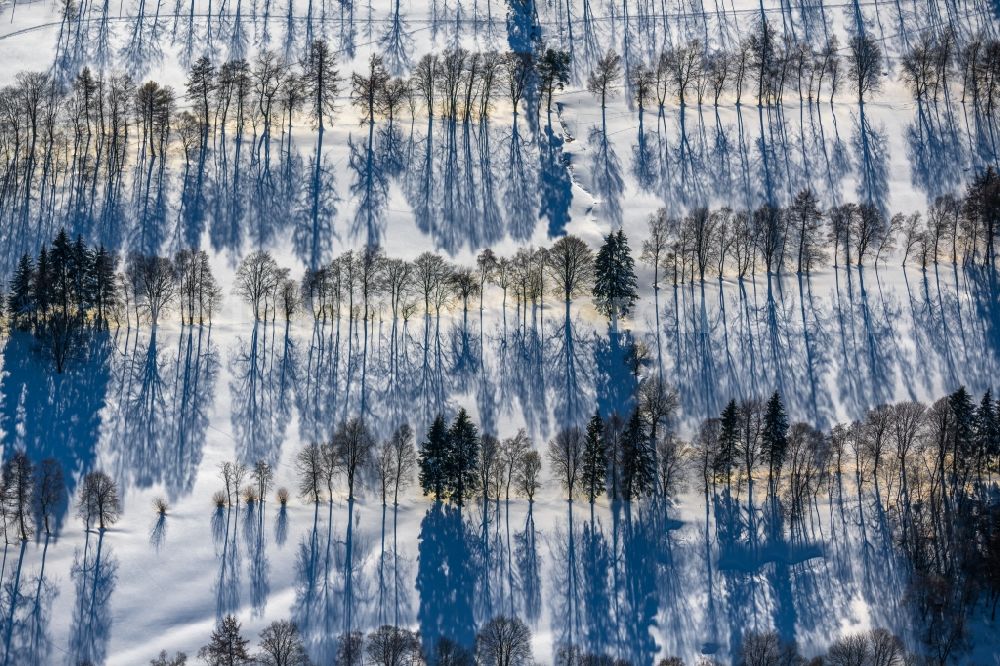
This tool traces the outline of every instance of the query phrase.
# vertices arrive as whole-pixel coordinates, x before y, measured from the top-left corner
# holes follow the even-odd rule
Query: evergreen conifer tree
[[[598,253],[595,263],[595,283],[593,293],[595,304],[601,312],[611,320],[613,328],[617,329],[617,322],[619,317],[628,315],[638,297],[637,280],[634,269],[634,262],[628,246],[627,238],[622,230],[610,233],[605,237],[605,241]]]
[[[607,466],[607,457],[603,434],[603,421],[596,411],[587,426],[584,447],[581,475],[581,483],[588,500],[592,505],[595,500],[605,489],[605,477]]]
[[[717,476],[725,476],[727,488],[731,488],[732,471],[737,462],[737,453],[739,442],[739,417],[738,410],[735,400],[731,400],[724,409],[720,417],[719,448],[714,464],[714,471]]]
[[[34,313],[34,299],[33,295],[35,276],[34,264],[30,256],[26,252],[18,262],[10,287],[10,293],[8,297],[8,312],[13,328],[24,331],[30,328]]]
[[[788,423],[779,392],[775,391],[770,398],[766,406],[761,435],[761,452],[768,462],[768,491],[771,497],[774,498],[777,483],[787,450],[787,441]]]
[[[461,507],[465,499],[476,487],[476,470],[479,453],[479,437],[478,430],[464,409],[460,409],[448,433],[447,480],[447,485],[450,497]]]
[[[648,495],[654,489],[656,465],[655,452],[646,433],[639,411],[634,410],[622,434],[621,465],[622,489],[624,498],[629,501]]]
[[[1000,419],[998,419],[998,408],[1000,404],[993,401],[991,390],[987,389],[976,411],[975,418],[975,428],[976,468],[980,474],[986,469],[990,468],[1000,452]]]
[[[52,247],[49,253],[50,273],[49,283],[51,291],[51,298],[53,307],[60,312],[63,317],[68,317],[70,312],[70,306],[73,300],[73,246],[65,229],[61,229],[53,242]]]
[[[43,246],[40,251],[36,266],[32,288],[34,305],[33,318],[33,324],[36,326],[48,316],[51,303],[51,270],[48,249]]]
[[[449,441],[448,434],[448,428],[443,416],[439,414],[435,418],[427,432],[426,440],[421,443],[419,454],[419,483],[424,494],[433,494],[436,501],[442,499],[446,488],[446,477]]]
[[[947,399],[953,416],[951,433],[952,461],[952,493],[957,493],[959,487],[964,485],[966,473],[971,463],[970,457],[974,449],[975,411],[971,396],[965,388],[963,385]]]
[[[92,307],[93,303],[91,286],[92,280],[94,254],[86,245],[80,235],[76,240],[72,247],[70,259],[70,276],[72,281],[73,305],[77,311],[82,313],[87,311]]]
[[[99,326],[107,328],[107,318],[119,302],[118,284],[116,278],[118,256],[109,252],[101,245],[94,253],[92,268],[89,278],[88,290],[90,294],[89,298],[95,311],[95,317]]]

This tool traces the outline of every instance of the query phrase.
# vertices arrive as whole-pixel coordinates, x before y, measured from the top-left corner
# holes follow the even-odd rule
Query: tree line
[[[122,509],[117,484],[104,471],[92,470],[82,476],[75,499],[69,496],[61,462],[57,459],[50,457],[36,463],[22,450],[15,451],[4,461],[0,475],[0,509],[2,513],[0,524],[6,543],[25,542],[37,534],[43,534],[46,539],[57,537],[61,529],[63,514],[72,499],[77,515],[83,520],[86,530],[94,526],[102,531],[119,520]],[[165,513],[165,504],[159,501]]]
[[[423,495],[462,506],[474,498],[500,501],[519,496],[532,502],[541,484],[542,456],[523,428],[504,440],[480,430],[463,408],[450,421],[440,414],[435,417],[417,447],[410,426],[405,423],[380,442],[362,418],[354,417],[338,424],[329,441],[307,445],[296,456],[299,496],[308,502],[332,501],[341,482],[351,501],[362,488],[376,489],[383,504],[397,504],[400,492],[416,480]],[[628,416],[594,414],[585,427],[571,426],[558,430],[545,449],[552,476],[561,483],[569,499],[582,497],[592,504],[604,494],[612,501],[632,501],[650,497],[665,498],[676,491],[683,471],[680,444],[672,430],[677,403],[676,395],[657,379],[649,377],[640,384],[635,397],[635,406]]]
[[[336,663],[351,666],[417,666],[421,664],[437,664],[443,666],[530,666],[536,663],[531,645],[533,632],[519,617],[499,615],[486,622],[475,635],[473,646],[465,646],[443,637],[435,642],[434,654],[424,654],[419,632],[393,625],[383,625],[365,634],[359,631],[344,632],[337,639]],[[908,653],[900,639],[884,628],[875,628],[841,636],[832,641],[824,654],[808,659],[800,655],[796,644],[783,641],[775,631],[749,631],[732,661],[740,666],[855,666],[859,664],[877,664],[881,666],[904,666],[921,663],[916,655]],[[274,621],[260,631],[257,651],[252,651],[238,619],[231,614],[218,621],[208,643],[199,650],[198,658],[211,666],[308,666],[312,663],[296,625],[286,620]],[[604,654],[585,652],[574,646],[559,646],[552,662],[558,666],[631,666],[628,660]],[[181,651],[170,655],[164,650],[150,662],[150,666],[185,666],[188,656]],[[664,657],[657,662],[657,666],[684,666],[686,662],[678,657]],[[718,666],[723,662],[708,656],[701,656],[693,663],[697,666]]]
[[[144,212],[158,218],[166,215],[162,179],[166,157],[183,157],[185,187],[206,182],[205,165],[208,154],[234,144],[238,160],[245,154],[252,165],[270,165],[273,155],[291,155],[295,123],[309,123],[321,133],[340,111],[339,97],[346,93],[361,120],[367,124],[420,114],[458,122],[485,122],[499,103],[515,114],[550,114],[553,96],[571,82],[574,64],[569,52],[549,48],[531,52],[468,51],[459,47],[423,56],[406,76],[390,76],[379,55],[348,77],[339,72],[336,54],[327,42],[315,39],[297,62],[265,49],[250,60],[236,59],[216,64],[205,55],[191,63],[182,91],[153,81],[135,81],[125,73],[103,74],[84,68],[69,82],[44,72],[19,72],[0,94],[0,222],[6,238],[17,239],[16,257],[23,253],[30,228],[49,236],[64,224],[117,247],[123,239],[117,229],[126,214],[124,203],[131,195]],[[729,94],[739,106],[748,92],[761,105],[781,105],[786,92],[793,91],[808,104],[828,93],[833,96],[846,78],[861,102],[880,87],[885,58],[878,42],[862,31],[841,48],[833,36],[819,49],[780,34],[764,19],[738,45],[724,48],[693,40],[667,47],[647,64],[607,51],[585,75],[586,85],[603,107],[626,86],[629,102],[642,110],[671,104],[718,104]],[[961,81],[961,100],[968,100],[982,118],[995,118],[1000,45],[990,36],[971,37],[963,46],[953,31],[923,36],[901,60],[901,75],[917,100],[936,100],[951,81]],[[157,249],[158,231],[142,228],[138,239],[147,253]],[[202,206],[188,200],[180,216],[203,216]]]
[[[750,508],[750,539],[760,527],[773,535],[783,535],[787,524],[793,537],[819,516],[819,497],[842,503],[854,493],[889,509],[894,539],[909,568],[913,610],[923,641],[930,652],[958,655],[968,639],[968,615],[977,607],[994,614],[1000,595],[1000,578],[993,574],[1000,562],[1000,514],[992,488],[992,476],[1000,467],[1000,404],[988,390],[977,404],[963,387],[929,406],[914,402],[875,406],[857,421],[824,429],[802,422],[790,422],[778,391],[767,399],[731,400],[718,417],[706,418],[686,441],[675,433],[676,395],[651,377],[640,383],[628,416],[595,414],[585,427],[567,426],[554,435],[545,449],[551,477],[560,483],[568,499],[582,498],[592,504],[603,495],[611,502],[666,501],[688,482],[700,485],[707,499],[721,497],[723,506],[744,497]],[[462,506],[474,497],[487,501],[511,500],[511,491],[532,503],[541,477],[542,457],[522,430],[503,441],[478,429],[463,409],[449,422],[438,415],[415,451],[408,425],[379,445],[358,419],[341,425],[329,443],[305,448],[296,459],[302,497],[314,502],[333,494],[337,476],[346,481],[349,499],[353,499],[359,479],[377,479],[383,503],[399,500],[393,489],[408,486],[415,471],[423,495]],[[754,509],[755,497],[764,501]]]
[[[443,637],[437,641],[434,655],[425,656],[419,634],[404,627],[383,625],[365,634],[359,631],[346,632],[337,637],[336,663],[348,666],[399,666],[431,663],[458,666],[526,666],[534,663],[531,645],[531,631],[519,618],[500,615],[486,622],[476,634],[473,646],[463,646]],[[295,624],[286,620],[273,621],[260,632],[257,651],[251,651],[250,640],[243,636],[241,624],[235,616],[228,615],[219,620],[207,644],[198,650],[198,658],[210,666],[308,666],[313,663],[306,653],[306,647]],[[150,662],[150,666],[185,666],[188,656],[181,651],[171,655],[164,651]]]
[[[860,419],[824,430],[803,422],[788,423],[777,392],[768,400],[730,401],[720,415],[702,421],[690,441],[680,446],[687,467],[702,484],[706,497],[724,497],[723,505],[744,492],[752,507],[755,480],[766,479],[764,521],[774,526],[789,521],[794,535],[819,516],[819,496],[841,504],[854,495],[859,503],[866,498],[888,511],[893,540],[908,566],[913,610],[919,635],[936,663],[946,663],[968,647],[969,615],[977,609],[994,617],[1000,596],[1000,580],[995,573],[1000,562],[1000,510],[996,498],[994,476],[1000,467],[1000,402],[987,390],[978,403],[963,387],[929,405],[913,401],[874,406]]]
[[[878,206],[862,203],[846,203],[823,210],[813,190],[801,190],[787,207],[765,205],[753,210],[695,208],[683,216],[671,216],[662,208],[648,220],[648,238],[644,241],[642,257],[655,271],[654,284],[658,283],[661,270],[667,273],[674,284],[733,274],[741,279],[762,270],[770,274],[788,270],[805,275],[829,261],[834,266],[886,263],[894,255],[904,266],[914,262],[922,269],[942,261],[965,265],[995,265],[1000,194],[1000,176],[990,167],[975,176],[962,196],[944,195],[936,198],[925,213],[885,215]]]
[[[345,310],[349,319],[372,323],[388,314],[393,322],[393,336],[417,312],[437,317],[459,303],[466,323],[471,304],[483,315],[487,287],[501,291],[501,311],[506,324],[508,294],[513,296],[517,321],[526,325],[530,311],[542,306],[548,293],[568,306],[575,297],[587,295],[615,327],[619,318],[629,315],[638,298],[638,282],[628,237],[622,229],[607,234],[597,252],[577,236],[566,235],[545,248],[523,248],[506,258],[487,248],[478,254],[474,268],[451,263],[438,253],[424,252],[412,261],[386,257],[378,246],[344,252],[328,263],[307,269],[299,282],[266,251],[258,249],[240,260],[232,291],[251,307],[255,321],[282,319],[287,323],[303,309],[316,321],[340,320]],[[680,218],[660,209],[649,217],[639,259],[652,270],[654,291],[666,275],[674,285],[713,276],[746,278],[761,270],[769,274],[790,270],[806,275],[826,261],[847,265],[880,264],[895,254],[904,266],[914,260],[922,269],[943,260],[966,265],[994,265],[1000,216],[1000,175],[990,167],[972,180],[963,196],[945,195],[936,199],[925,213],[885,215],[874,205],[848,203],[823,210],[812,190],[801,190],[787,208],[765,205],[753,210],[695,208]],[[125,259],[101,246],[91,247],[79,235],[74,242],[63,229],[33,257],[25,252],[17,262],[6,298],[0,301],[12,329],[33,333],[51,353],[58,372],[88,332],[148,321],[155,328],[164,314],[176,308],[183,325],[208,324],[224,298],[205,250],[181,249],[172,258],[131,252]]]
[[[43,245],[35,258],[27,253],[21,256],[11,279],[7,295],[0,302],[12,330],[33,334],[53,358],[57,372],[62,372],[68,359],[84,344],[87,336],[114,327],[149,322],[155,330],[164,314],[174,306],[178,307],[181,324],[209,324],[222,299],[222,291],[212,273],[207,253],[200,250],[181,250],[172,258],[134,253],[127,256],[122,269],[120,256],[102,246],[91,247],[79,235],[74,242],[62,228],[49,246]]]

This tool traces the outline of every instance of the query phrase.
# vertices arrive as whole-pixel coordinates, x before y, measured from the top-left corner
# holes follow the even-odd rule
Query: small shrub
[[[286,506],[289,498],[289,493],[288,488],[282,487],[277,490],[276,496],[281,506]]]
[[[242,493],[242,497],[244,501],[248,506],[253,504],[257,502],[258,498],[257,490],[253,485],[248,485],[244,487]]]
[[[212,500],[217,508],[224,508],[226,505],[228,500],[227,496],[225,492],[220,490],[221,491],[216,491],[213,495]]]
[[[153,506],[156,512],[161,515],[165,515],[168,509],[168,505],[165,499],[161,497],[158,497],[153,500]]]

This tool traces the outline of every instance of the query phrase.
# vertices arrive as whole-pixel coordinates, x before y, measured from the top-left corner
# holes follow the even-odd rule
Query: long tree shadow
[[[81,553],[79,549],[75,552],[71,576],[74,582],[76,593],[70,630],[69,649],[73,663],[104,663],[107,657],[107,649],[112,626],[111,598],[117,583],[119,563],[108,545],[104,543],[104,531],[99,531],[95,537],[89,530]]]
[[[436,655],[439,640],[447,639],[467,649],[472,649],[475,633],[473,609],[476,586],[476,573],[470,565],[471,556],[461,509],[437,501],[425,514],[421,522],[418,548],[419,552],[416,585],[419,601],[417,617],[425,655]]]
[[[86,341],[79,355],[61,375],[52,373],[46,361],[36,352],[34,338],[27,333],[11,332],[3,346],[4,371],[0,381],[2,404],[0,408],[0,428],[8,437],[4,451],[5,456],[22,449],[34,460],[53,458],[61,464],[69,498],[74,495],[77,480],[92,469],[96,462],[96,449],[104,419],[103,413],[111,376],[110,364],[112,345],[107,333],[97,333]],[[53,532],[58,535],[69,505],[64,501],[57,507],[52,526]]]

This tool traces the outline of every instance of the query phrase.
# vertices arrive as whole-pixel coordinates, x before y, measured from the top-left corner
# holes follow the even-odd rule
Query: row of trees
[[[934,201],[924,214],[886,216],[876,206],[849,203],[823,210],[814,192],[802,190],[788,207],[764,206],[752,211],[697,208],[684,217],[672,217],[662,208],[650,217],[640,259],[653,270],[653,286],[658,289],[663,272],[670,275],[674,284],[711,275],[747,277],[760,269],[777,274],[788,268],[806,274],[825,261],[859,265],[885,262],[895,252],[903,264],[915,259],[921,267],[940,261],[993,264],[1000,217],[1000,176],[991,168],[976,176],[963,197],[943,196]],[[508,293],[514,296],[518,314],[543,303],[548,293],[568,304],[576,297],[590,294],[596,307],[615,325],[619,317],[629,315],[639,295],[634,263],[626,234],[621,229],[607,235],[596,254],[583,240],[569,234],[546,248],[522,249],[509,257],[498,256],[487,248],[479,254],[474,268],[451,264],[438,253],[425,252],[411,262],[386,256],[377,248],[345,252],[325,266],[307,270],[298,286],[266,252],[256,251],[243,260],[237,272],[235,290],[251,306],[258,319],[281,312],[287,321],[301,305],[317,320],[340,317],[345,309],[350,317],[369,321],[386,308],[394,321],[407,320],[416,312],[439,315],[460,301],[464,318],[477,298],[481,315],[487,286],[500,289],[505,317]]]
[[[343,483],[350,501],[364,489],[376,490],[383,505],[398,504],[400,493],[410,485],[416,471],[422,492],[438,499],[450,499],[459,504],[481,493],[484,498],[510,498],[512,491],[531,500],[539,485],[540,457],[523,431],[502,441],[490,435],[481,435],[464,410],[460,410],[450,426],[441,415],[435,418],[417,452],[411,428],[405,423],[382,441],[378,441],[363,420],[357,417],[341,423],[327,442],[305,446],[296,456],[299,495],[305,500],[316,503],[335,496],[338,483]]]
[[[480,434],[463,408],[449,426],[441,415],[437,416],[428,430],[419,452],[419,483],[424,494],[433,496],[435,500],[448,499],[460,505],[477,494],[485,500],[491,499],[510,498],[512,490],[531,501],[540,484],[541,458],[522,429],[513,436],[502,440],[488,433]]]
[[[487,248],[478,255],[475,269],[450,264],[440,254],[425,252],[411,262],[385,256],[376,248],[344,253],[325,266],[306,271],[301,284],[301,301],[317,321],[338,317],[344,309],[353,316],[357,311],[366,322],[374,314],[376,302],[387,305],[393,319],[407,319],[420,309],[428,317],[432,312],[437,316],[460,300],[464,317],[477,297],[481,313],[484,307],[483,295],[488,285],[501,289],[504,312],[509,292],[515,297],[518,310],[543,303],[547,292],[568,303],[575,297],[591,293],[600,309],[612,318],[628,314],[638,297],[633,262],[626,237],[621,230],[606,237],[604,247],[596,254],[583,240],[571,235],[560,238],[549,248],[520,250],[511,257],[499,257]]]
[[[842,503],[846,497],[870,498],[881,511],[887,510],[893,539],[910,568],[914,612],[922,639],[941,664],[961,652],[968,642],[968,614],[977,607],[992,616],[1000,599],[1000,516],[993,478],[1000,469],[1000,403],[988,390],[977,403],[963,387],[930,405],[914,402],[879,405],[869,410],[862,419],[823,430],[805,422],[788,423],[777,393],[768,401],[730,401],[719,417],[704,420],[689,444],[682,445],[685,460],[699,472],[707,496],[723,487],[726,497],[739,496],[745,487],[752,503],[755,481],[766,471],[768,504],[773,520],[786,516],[794,527],[818,515],[820,494]]]
[[[310,444],[297,453],[295,464],[299,479],[298,493],[304,500],[319,503],[324,497],[333,502],[337,480],[342,478],[346,486],[349,500],[353,500],[357,492],[368,487],[377,486],[383,506],[389,503],[398,504],[399,494],[411,483],[416,461],[412,430],[406,423],[396,429],[389,438],[379,442],[361,417],[355,417],[341,423],[327,442]]]
[[[640,114],[647,108],[663,109],[667,103],[675,101],[682,107],[693,101],[699,106],[709,102],[718,108],[721,99],[730,94],[739,106],[747,93],[761,106],[782,105],[786,93],[795,92],[799,103],[813,104],[826,92],[832,102],[845,76],[862,104],[869,94],[880,90],[883,58],[882,49],[874,39],[863,33],[851,36],[846,48],[841,48],[834,35],[819,49],[804,41],[798,41],[789,35],[778,35],[767,19],[757,22],[746,38],[731,48],[713,48],[697,39],[667,47],[650,62],[630,62],[625,70],[621,56],[609,49],[595,64],[587,79],[587,89],[598,98],[602,109],[620,90],[623,83],[627,85],[630,101],[638,107]],[[846,51],[846,62],[842,62],[841,51]]]
[[[212,273],[207,254],[201,250],[180,250],[172,259],[135,254],[127,256],[124,271],[119,271],[119,256],[103,247],[90,248],[79,235],[74,243],[62,229],[49,247],[43,246],[35,259],[26,254],[21,257],[11,281],[6,303],[10,323],[13,329],[51,336],[53,330],[107,329],[110,323],[116,324],[147,321],[155,327],[164,313],[178,305],[181,322],[186,324],[209,323],[222,298],[222,293]]]
[[[412,431],[406,423],[380,442],[358,416],[340,424],[328,442],[309,445],[296,455],[300,497],[312,503],[334,498],[338,482],[345,486],[349,500],[365,487],[377,490],[383,504],[398,504],[400,492],[412,483],[415,470],[422,494],[463,505],[475,496],[485,501],[511,500],[512,494],[532,501],[540,485],[542,457],[523,429],[503,440],[489,433],[481,433],[463,408],[450,423],[440,414],[432,422],[418,448],[414,448]],[[632,500],[652,496],[664,497],[675,491],[682,471],[680,446],[670,430],[677,402],[675,394],[656,379],[646,379],[638,391],[635,409],[626,421],[616,413],[605,419],[596,413],[584,429],[573,425],[558,432],[548,444],[547,454],[553,476],[560,481],[570,497],[584,497],[592,504],[605,493],[611,500]],[[226,480],[226,489],[239,486]]]
[[[946,195],[936,198],[924,215],[918,213],[887,216],[875,205],[847,203],[824,210],[812,190],[801,190],[787,207],[764,206],[752,211],[698,208],[683,217],[670,217],[664,208],[651,215],[648,223],[649,235],[643,246],[642,259],[657,271],[653,281],[658,284],[660,271],[667,271],[674,284],[688,280],[703,280],[708,275],[734,274],[742,278],[762,269],[772,274],[788,270],[806,274],[824,262],[864,265],[867,261],[877,265],[895,254],[904,266],[913,260],[922,268],[945,260],[955,264],[995,264],[1000,206],[1000,175],[990,167],[975,177],[963,196]]]
[[[751,486],[761,464],[766,468],[770,495],[783,491],[786,507],[796,516],[820,491],[828,490],[835,496],[842,489],[844,477],[851,475],[860,489],[889,494],[886,498],[900,514],[911,511],[916,491],[948,494],[948,499],[936,499],[933,504],[947,511],[958,510],[967,492],[984,498],[993,472],[1000,468],[1000,404],[988,390],[976,405],[964,387],[929,407],[917,402],[875,406],[856,422],[834,425],[827,433],[805,422],[789,423],[777,391],[766,401],[754,399],[729,402],[719,417],[703,420],[691,443],[706,485],[722,484],[731,492],[745,484]],[[932,498],[924,496],[921,501],[929,504]]]
[[[403,627],[383,624],[366,635],[359,631],[346,632],[338,637],[336,663],[348,666],[415,666],[426,663],[447,664],[454,666],[527,666],[533,663],[530,630],[519,618],[500,615],[484,624],[475,637],[475,646],[462,646],[444,638],[436,642],[434,655],[424,656],[419,634]],[[297,627],[287,620],[274,621],[260,632],[258,650],[253,653],[236,617],[228,614],[218,622],[209,642],[199,650],[198,657],[210,666],[307,666],[313,663],[309,658]],[[184,653],[176,653],[171,657],[164,651],[150,662],[151,666],[184,666],[188,659]]]
[[[559,481],[570,499],[582,497],[592,505],[603,493],[612,501],[620,500],[631,501],[649,497],[663,500],[675,493],[685,473],[683,451],[673,429],[677,405],[677,395],[656,378],[646,378],[640,383],[634,399],[634,407],[627,417],[613,412],[605,418],[596,412],[585,427],[571,426],[560,430],[548,444],[547,455],[553,477]]]
[[[61,463],[56,458],[47,458],[35,464],[24,451],[15,451],[4,461],[0,475],[0,526],[6,543],[29,540],[35,533],[44,534],[46,538],[58,536],[64,511],[69,501],[67,481],[64,477]],[[121,504],[116,483],[102,471],[90,471],[81,478],[75,501],[76,512],[88,529],[95,524],[102,530],[116,522],[121,515]]]
[[[519,618],[500,615],[486,622],[477,633],[472,646],[462,646],[443,637],[435,642],[434,655],[424,655],[419,634],[403,627],[383,625],[365,635],[358,631],[344,633],[338,638],[337,663],[349,666],[413,666],[430,663],[451,666],[529,666],[534,663],[531,631]],[[883,628],[874,628],[866,631],[845,635],[834,640],[824,654],[809,660],[800,655],[795,644],[784,641],[773,631],[751,631],[745,635],[735,660],[740,666],[856,666],[860,664],[876,664],[880,666],[901,666],[918,663],[917,657],[908,653],[899,638]],[[307,666],[311,663],[296,625],[285,620],[272,622],[260,632],[258,650],[254,654],[249,647],[250,641],[243,636],[240,622],[230,614],[219,621],[208,642],[197,655],[211,666]],[[629,662],[606,655],[585,652],[574,646],[562,646],[556,650],[554,663],[560,666],[629,666]],[[183,652],[171,657],[164,651],[150,662],[151,666],[184,666],[188,660]],[[684,666],[685,662],[676,656],[660,659],[657,666]],[[721,662],[705,655],[696,661],[697,666],[718,666]]]
[[[975,35],[962,39],[953,28],[937,32],[929,31],[920,33],[900,60],[900,75],[917,103],[937,103],[940,99],[948,97],[953,85],[959,86],[961,102],[969,104],[980,116],[996,121],[997,99],[1000,87],[1000,41],[987,34]]]
[[[904,265],[913,258],[923,267],[939,261],[994,264],[1000,220],[1000,176],[991,167],[974,178],[963,197],[949,195],[936,198],[924,216],[918,213],[888,217],[872,205],[844,204],[824,211],[812,191],[802,190],[786,208],[765,205],[753,211],[696,208],[684,217],[671,217],[664,208],[650,216],[640,259],[653,270],[653,287],[658,289],[663,271],[676,283],[731,273],[743,279],[760,268],[772,274],[788,268],[806,274],[827,258],[848,264],[885,261],[896,249]],[[345,252],[325,266],[307,270],[299,284],[264,250],[253,251],[237,267],[233,291],[251,307],[255,320],[273,320],[280,314],[287,323],[303,306],[317,321],[340,317],[345,308],[350,318],[370,321],[387,307],[394,322],[408,319],[419,310],[437,316],[460,300],[464,318],[477,297],[482,315],[486,286],[500,288],[505,319],[508,292],[514,295],[519,316],[542,303],[549,292],[568,305],[575,297],[587,294],[616,327],[618,318],[629,314],[638,297],[635,267],[626,235],[620,230],[608,234],[596,254],[584,241],[570,234],[546,248],[520,250],[510,257],[499,257],[487,248],[479,254],[474,268],[452,265],[438,253],[426,252],[411,262],[385,256],[377,247]],[[79,237],[73,242],[64,229],[34,258],[26,254],[20,258],[4,303],[13,329],[33,332],[51,351],[59,372],[85,332],[106,329],[110,323],[149,321],[155,327],[164,313],[176,307],[183,324],[209,324],[223,297],[204,250],[181,250],[171,258],[131,254],[120,272],[118,255],[101,247],[91,248]]]
[[[11,281],[9,294],[6,299],[6,308],[10,324],[14,329],[33,333],[50,348],[58,372],[62,371],[68,357],[85,331],[107,329],[109,320],[117,313],[119,284],[117,256],[101,247],[91,249],[79,236],[74,243],[63,229],[53,240],[51,247],[41,247],[36,260],[26,254],[21,257]]]

